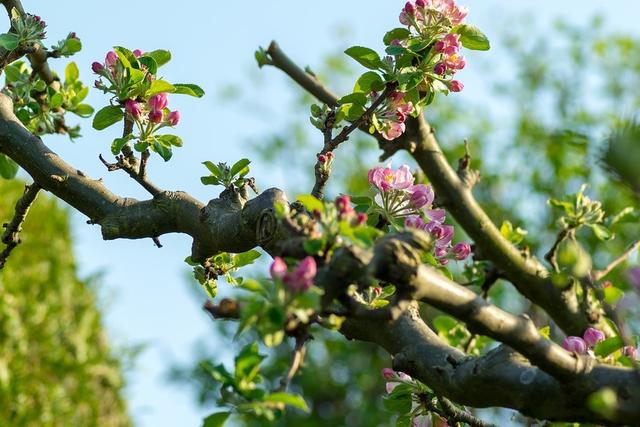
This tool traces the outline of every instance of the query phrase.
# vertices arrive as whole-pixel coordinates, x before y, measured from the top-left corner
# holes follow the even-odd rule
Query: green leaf
[[[267,52],[261,47],[259,47],[255,52],[254,56],[258,64],[259,68],[261,68],[266,65],[268,65],[272,63]]]
[[[124,68],[131,68],[133,64],[137,63],[137,59],[129,49],[117,46],[113,48]]]
[[[78,104],[74,109],[70,111],[81,117],[86,118],[90,117],[93,113],[94,111],[93,107],[87,104]]]
[[[165,161],[169,161],[172,156],[172,151],[170,145],[164,145],[166,144],[161,141],[162,140],[154,139],[153,143],[153,147],[154,151],[158,153],[163,159]]]
[[[65,81],[68,83],[72,83],[78,80],[79,76],[79,70],[75,62],[71,62],[66,66],[65,71]]]
[[[264,401],[275,402],[279,402],[284,404],[290,406],[300,409],[308,413],[310,410],[302,396],[281,392],[266,395],[263,399]]]
[[[65,41],[64,48],[65,52],[63,53],[67,56],[73,55],[74,54],[78,52],[82,49],[82,44],[80,40],[76,38],[69,38]]]
[[[449,331],[455,327],[459,323],[455,319],[449,316],[442,315],[436,317],[433,322],[435,329],[440,333],[445,333]]]
[[[49,101],[49,105],[51,109],[56,109],[60,107],[61,107],[62,103],[63,103],[64,99],[63,95],[59,92],[56,92],[51,96]]]
[[[312,212],[317,210],[324,213],[324,204],[318,199],[312,195],[301,195],[297,197],[297,201],[303,204],[303,205],[308,211]]]
[[[165,50],[153,50],[155,51],[147,52],[142,56],[146,56],[150,57],[154,59],[158,67],[159,67],[165,64],[171,60],[171,54],[169,51]]]
[[[609,229],[602,225],[598,224],[588,224],[588,225],[591,229],[596,237],[600,240],[603,241],[610,240],[613,236],[613,234]]]
[[[17,48],[19,43],[19,39],[17,35],[12,33],[3,33],[5,34],[0,34],[0,47],[1,47],[9,51],[11,51]]]
[[[155,138],[161,141],[163,144],[172,146],[181,147],[182,147],[183,143],[182,139],[179,137],[175,135],[166,134],[164,135],[157,135]]]
[[[256,250],[252,250],[242,253],[236,254],[234,259],[234,263],[236,267],[242,267],[251,264],[253,264],[255,260],[259,258],[262,255]]]
[[[257,341],[247,345],[239,353],[235,360],[235,378],[239,380],[252,381],[258,373],[260,363],[267,357],[259,354]]]
[[[308,239],[310,240],[305,240],[303,243],[303,247],[306,253],[310,255],[315,255],[319,253],[323,248],[325,243],[323,239]]]
[[[247,166],[251,163],[251,161],[245,158],[238,160],[231,168],[230,171],[230,176],[232,177],[239,173]]]
[[[94,117],[92,124],[93,128],[97,130],[102,130],[118,122],[124,118],[124,114],[121,108],[117,106],[110,105],[105,107],[98,111]]]
[[[147,68],[148,72],[154,75],[157,73],[158,66],[156,62],[152,57],[148,56],[141,56],[138,60],[139,62]]]
[[[419,70],[414,67],[407,67],[402,70],[398,78],[399,87],[404,91],[408,91],[416,87],[423,81],[425,76],[423,71]]]
[[[354,46],[347,49],[345,53],[352,58],[365,67],[371,69],[377,69],[382,66],[382,62],[378,54],[372,49],[360,46]]]
[[[15,177],[17,173],[19,168],[17,164],[13,160],[2,154],[0,154],[0,176],[5,179],[11,179]]]
[[[231,414],[230,412],[220,412],[218,413],[214,413],[206,417],[203,421],[203,427],[222,427],[225,423]]]
[[[618,336],[614,336],[616,337],[611,337],[604,340],[600,342],[594,347],[594,351],[595,355],[601,357],[605,357],[623,347],[625,342]]]
[[[473,50],[480,50],[485,51],[490,49],[490,43],[488,39],[484,33],[475,26],[467,24],[462,24],[455,29],[456,33],[460,34],[460,41],[464,47]]]
[[[221,183],[218,178],[217,178],[213,176],[207,176],[205,177],[201,177],[200,179],[203,185],[221,185]]]
[[[217,165],[210,161],[205,161],[203,163],[207,169],[211,172],[213,176],[218,177],[220,177],[222,173],[218,167]]]
[[[387,32],[383,37],[383,41],[385,45],[389,45],[393,40],[404,40],[408,38],[411,34],[409,30],[405,28],[396,28]]]
[[[154,80],[145,94],[147,98],[159,93],[168,92],[173,92],[176,88],[171,84],[164,80]]]
[[[361,75],[356,82],[354,86],[353,92],[362,92],[367,94],[373,91],[380,91],[384,89],[384,82],[378,73],[372,71],[368,71]]]
[[[367,97],[365,93],[359,92],[354,93],[350,94],[343,97],[338,100],[338,103],[342,105],[347,104],[355,104],[360,106],[364,106],[368,101]]]
[[[120,153],[125,144],[132,139],[133,139],[133,135],[129,135],[121,138],[117,138],[112,142],[111,149],[112,154],[116,155]]]
[[[175,83],[177,84],[173,84],[174,88],[175,89],[173,93],[178,94],[183,94],[195,97],[200,98],[205,94],[204,90],[197,85],[193,84]]]

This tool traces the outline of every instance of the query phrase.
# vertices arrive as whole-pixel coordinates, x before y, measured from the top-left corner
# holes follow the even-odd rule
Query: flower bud
[[[327,158],[330,160],[332,160],[334,157],[334,155],[332,151],[328,151],[326,154]]]
[[[637,351],[636,347],[632,346],[624,346],[622,350],[622,354],[627,357],[633,360],[637,360]]]
[[[319,154],[318,157],[319,162],[323,164],[327,163],[328,159],[326,155],[324,154]]]
[[[279,257],[275,257],[273,262],[270,267],[270,274],[273,279],[282,279],[287,272],[287,266],[283,259]]]
[[[179,123],[180,119],[180,115],[179,111],[173,111],[168,114],[167,120],[170,125],[171,126],[175,126]]]
[[[580,354],[586,354],[587,350],[587,344],[582,338],[574,336],[569,336],[564,339],[562,343],[562,347],[566,350],[570,352],[574,352]]]
[[[125,102],[125,111],[135,119],[139,119],[142,114],[142,109],[141,105],[137,102],[131,99],[127,99]]]
[[[440,75],[444,75],[446,72],[447,68],[445,64],[446,63],[440,62],[436,64],[434,68],[434,73]]]
[[[395,373],[392,369],[388,368],[384,368],[381,370],[381,374],[384,379],[388,381],[389,380],[393,379],[395,375]]]
[[[464,260],[470,255],[471,251],[471,246],[467,243],[459,243],[454,246],[452,251],[456,259],[460,261]]]
[[[284,283],[293,291],[297,292],[309,290],[313,284],[313,280],[317,272],[317,266],[314,258],[308,256],[300,262],[300,263],[293,272],[286,274],[283,279]]]
[[[352,215],[355,211],[351,205],[350,196],[346,195],[341,195],[336,198],[335,204],[339,214],[341,217]]]
[[[583,338],[589,347],[592,347],[606,338],[605,334],[601,331],[593,327],[589,327],[583,334]]]
[[[99,74],[104,68],[104,66],[98,62],[96,61],[97,62],[93,62],[91,67],[93,72],[97,74]]]
[[[157,124],[162,122],[163,120],[163,111],[161,110],[152,110],[149,114],[149,120],[153,123]]]
[[[421,7],[423,8],[427,6],[427,4],[425,0],[416,0],[415,4],[416,4],[417,7]]]
[[[118,58],[117,54],[113,51],[109,51],[106,55],[105,60],[105,65],[110,68],[114,66],[118,59]]]
[[[366,213],[363,213],[361,212],[357,214],[356,219],[356,224],[359,225],[364,225],[367,221],[368,217]]]
[[[428,205],[431,205],[433,201],[435,196],[432,187],[427,185],[422,184],[418,184],[413,186],[409,188],[410,193],[410,200],[413,205],[417,208],[421,208]]]
[[[409,1],[405,5],[404,10],[407,14],[412,15],[415,13],[416,9],[414,4]]]
[[[152,96],[147,102],[147,104],[152,111],[161,111],[167,106],[168,102],[168,98],[166,93],[159,93]]]
[[[449,84],[449,87],[452,92],[461,92],[464,88],[464,86],[460,81],[456,80],[452,80]]]
[[[140,49],[136,49],[132,52],[134,56],[134,57],[138,58],[142,56],[143,54],[143,53]]]

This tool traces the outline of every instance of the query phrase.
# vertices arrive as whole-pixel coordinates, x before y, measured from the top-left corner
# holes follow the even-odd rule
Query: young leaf
[[[308,211],[312,212],[316,210],[321,211],[319,212],[324,212],[324,204],[319,200],[315,197],[311,195],[301,195],[297,197],[298,201],[303,204]]]
[[[230,171],[230,176],[234,176],[239,173],[247,166],[251,163],[249,159],[243,158],[235,163],[231,168]]]
[[[372,71],[368,71],[361,75],[356,82],[354,86],[353,92],[362,92],[367,94],[373,91],[380,91],[384,89],[384,82],[378,73]]]
[[[262,255],[256,250],[251,250],[246,252],[240,253],[235,255],[234,261],[235,267],[242,267],[253,263],[257,259]]]
[[[14,178],[18,171],[18,165],[11,159],[0,153],[0,176],[5,179],[10,179]]]
[[[175,89],[173,93],[178,94],[183,94],[195,97],[200,98],[205,94],[204,90],[197,85],[191,84],[175,83],[177,84],[173,84],[174,88]]]
[[[112,142],[111,149],[112,154],[116,155],[120,153],[121,150],[127,142],[133,138],[131,134],[129,136],[121,138],[117,138]]]
[[[201,177],[201,183],[205,185],[221,185],[221,183],[218,178],[217,178],[213,176],[207,176],[205,177]]]
[[[156,94],[166,92],[172,92],[176,89],[173,85],[166,81],[162,80],[154,80],[151,84],[145,95],[146,97],[150,97]]]
[[[0,34],[0,47],[1,47],[9,51],[11,51],[17,48],[19,43],[19,40],[17,35],[12,33],[6,33],[4,34]]]
[[[600,342],[594,347],[594,351],[595,355],[601,357],[605,357],[619,349],[624,346],[624,342],[619,336],[615,336],[606,339]]]
[[[231,414],[230,412],[221,412],[217,413],[214,413],[206,417],[203,421],[203,427],[222,427]]]
[[[93,128],[97,130],[102,130],[118,122],[124,118],[124,114],[121,108],[117,106],[110,105],[105,107],[98,111],[94,117],[92,124]]]
[[[153,149],[162,157],[164,161],[169,161],[172,156],[172,151],[170,145],[166,144],[161,141],[157,139],[154,139],[153,144]]]
[[[66,83],[72,83],[78,80],[79,76],[79,70],[75,62],[71,62],[66,66],[65,71],[65,79]]]
[[[363,106],[367,103],[367,96],[362,92],[355,92],[338,99],[338,103],[342,105],[349,104],[354,104],[358,105]]]
[[[475,26],[467,24],[463,24],[456,28],[455,32],[460,34],[460,41],[464,47],[473,50],[481,50],[485,51],[490,49],[490,43],[488,39],[484,33]]]
[[[205,161],[203,163],[207,169],[211,172],[213,176],[218,177],[220,177],[222,172],[220,170],[217,165],[210,161]]]
[[[147,52],[142,56],[146,56],[150,57],[154,59],[158,67],[159,67],[165,64],[171,60],[171,54],[169,51],[165,50],[153,50],[155,51]]]
[[[182,147],[183,143],[181,138],[175,135],[166,134],[164,135],[160,135],[156,136],[156,139],[160,140],[163,144],[168,145],[179,147]]]
[[[405,28],[396,28],[387,32],[383,38],[384,45],[388,45],[394,40],[403,40],[408,38],[411,34],[409,30]]]
[[[277,402],[300,409],[306,412],[309,412],[309,408],[306,403],[302,396],[281,392],[276,393],[272,393],[264,397],[264,401],[273,402]]]
[[[81,117],[86,118],[90,117],[93,113],[94,111],[93,107],[87,104],[78,104],[74,109],[70,111],[77,115]]]
[[[382,62],[378,54],[373,50],[369,48],[358,46],[354,46],[349,48],[344,52],[365,67],[371,69],[377,69],[382,66]]]

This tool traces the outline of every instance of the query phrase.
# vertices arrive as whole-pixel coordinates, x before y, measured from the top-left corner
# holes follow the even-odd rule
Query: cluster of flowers
[[[388,394],[392,393],[397,386],[401,384],[406,384],[412,386],[417,386],[417,382],[410,376],[403,372],[397,372],[389,368],[383,368],[381,374],[386,383],[385,387]],[[411,427],[431,427],[436,424],[432,424],[432,418],[430,414],[420,414],[413,417]],[[412,400],[411,412],[415,411],[419,405],[416,400]],[[441,427],[446,427],[448,424],[440,422],[438,425]]]
[[[12,19],[11,19],[13,30],[18,35],[19,43],[29,44],[38,42],[46,36],[45,29],[47,24],[39,16],[27,13],[21,15],[13,9],[12,12]]]
[[[144,103],[138,101],[133,99],[126,99],[124,102],[125,111],[141,128],[145,125],[149,125],[152,129],[145,129],[148,135],[151,130],[155,130],[165,126],[176,126],[180,120],[180,115],[179,111],[170,111],[166,108],[168,104],[168,97],[166,93],[159,93],[152,96]],[[118,87],[122,84],[125,77],[123,72],[124,68],[120,65],[118,55],[113,51],[109,51],[106,55],[104,63],[92,62],[92,71],[99,76],[108,80],[113,86]],[[106,90],[105,84],[100,79],[95,81],[95,87],[101,89]],[[137,49],[132,52],[137,59],[142,56],[143,52]],[[149,73],[148,78],[153,79],[153,75]]]
[[[275,257],[270,269],[270,274],[273,280],[280,281],[286,285],[290,289],[295,292],[303,292],[307,291],[312,287],[317,271],[317,266],[314,258],[308,256],[301,261],[296,268],[291,271],[290,272],[284,260],[279,257]]]
[[[382,104],[376,112],[376,118],[379,124],[379,131],[384,138],[388,140],[393,140],[399,137],[405,132],[406,128],[405,122],[409,114],[413,113],[414,109],[412,102],[404,101],[405,93],[395,91]],[[377,96],[377,93],[373,92],[370,96],[373,101]]]
[[[372,168],[368,174],[369,183],[373,186],[377,193],[374,199],[378,205],[381,213],[392,224],[396,219],[403,218],[405,227],[417,228],[430,233],[435,240],[434,255],[442,265],[446,265],[451,257],[460,261],[464,260],[471,254],[471,246],[467,243],[459,243],[452,247],[451,243],[454,235],[454,226],[444,224],[447,215],[443,209],[434,209],[433,204],[435,196],[432,186],[421,184],[414,185],[414,177],[406,164],[395,170],[388,166]]]
[[[345,220],[350,222],[352,226],[362,225],[365,224],[368,218],[367,214],[360,212],[356,212],[354,208],[351,205],[351,201],[350,196],[346,195],[341,195],[336,198],[335,202],[336,208],[338,212],[338,216],[340,220]]]
[[[593,356],[592,349],[600,342],[606,338],[605,334],[601,331],[592,327],[588,327],[584,333],[583,337],[571,336],[566,337],[563,341],[562,346],[565,350],[579,354],[588,354]],[[632,346],[625,346],[622,350],[623,355],[633,359],[637,359],[637,349]]]
[[[469,12],[467,8],[458,6],[454,0],[417,0],[413,2],[407,2],[400,15],[400,22],[416,32],[427,40],[439,39],[433,46],[433,57],[430,62],[433,66],[433,73],[444,78],[451,77],[458,71],[464,68],[466,64],[464,57],[458,54],[461,47],[459,35],[451,32],[453,27],[462,23]],[[462,83],[456,80],[447,80],[445,82],[451,91],[456,92],[462,91],[464,87]]]

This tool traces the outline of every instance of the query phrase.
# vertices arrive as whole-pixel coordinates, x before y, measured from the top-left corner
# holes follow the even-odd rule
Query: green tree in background
[[[112,352],[103,328],[101,315],[96,305],[95,289],[90,280],[80,280],[77,276],[70,235],[68,213],[53,199],[42,193],[33,206],[24,225],[23,242],[12,254],[10,263],[0,270],[0,388],[0,426],[36,427],[96,426],[121,427],[131,425],[122,393],[124,385],[121,370],[121,362]],[[25,187],[18,181],[0,180],[0,217],[7,221],[13,214],[12,201],[19,200]]]

